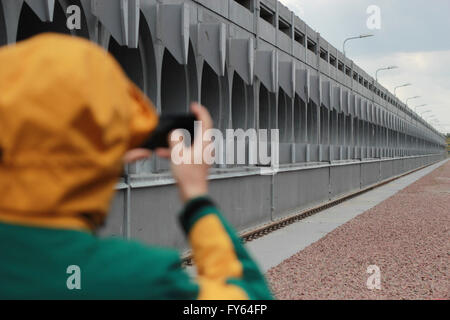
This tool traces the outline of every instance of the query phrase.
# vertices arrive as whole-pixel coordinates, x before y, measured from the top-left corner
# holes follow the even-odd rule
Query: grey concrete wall
[[[274,212],[273,217],[278,218],[282,217],[290,213],[294,210],[302,209],[308,206],[322,202],[329,199],[329,169],[326,165],[321,167],[309,168],[303,168],[299,170],[281,172],[274,176]]]
[[[384,180],[394,175],[394,162],[391,160],[385,160],[380,162],[380,176],[381,180]]]
[[[369,161],[371,162],[361,163],[361,187],[366,187],[380,181],[380,161]]]
[[[237,230],[243,231],[292,214],[313,206],[345,195],[422,166],[445,159],[445,155],[431,155],[405,158],[347,162],[285,167],[275,175],[260,175],[257,171],[237,172],[233,175],[222,176],[215,170],[211,176],[210,185],[211,194],[220,207],[223,213]],[[134,238],[148,243],[176,247],[184,250],[187,245],[178,224],[178,213],[181,208],[176,187],[168,176],[151,180],[142,178],[131,179],[128,190],[122,182],[112,205],[106,225],[99,234]],[[130,206],[127,206],[127,190],[130,191]],[[409,165],[409,169],[403,168]]]
[[[127,212],[128,212],[126,199],[127,195],[127,189],[124,188],[116,190],[116,193],[112,201],[110,210],[105,226],[100,230],[100,234],[103,235],[122,237],[126,236],[126,220],[125,222]]]
[[[343,195],[350,192],[360,189],[361,183],[361,163],[354,163],[352,164],[343,164],[330,167],[330,197],[335,198]]]

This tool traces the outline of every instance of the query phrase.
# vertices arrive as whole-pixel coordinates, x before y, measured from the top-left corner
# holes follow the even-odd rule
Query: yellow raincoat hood
[[[52,34],[43,34],[12,46],[0,48],[0,221],[24,225],[76,229],[85,229],[99,226],[105,218],[122,165],[121,161],[125,151],[140,145],[157,124],[157,115],[153,106],[127,77],[111,55],[91,42],[74,37]]]

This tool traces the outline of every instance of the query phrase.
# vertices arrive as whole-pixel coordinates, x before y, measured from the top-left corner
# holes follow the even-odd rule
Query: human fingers
[[[213,122],[210,114],[206,107],[205,107],[198,103],[192,103],[191,106],[191,110],[194,115],[195,115],[197,120],[202,122],[203,130],[205,130],[209,129],[213,127]]]
[[[169,159],[171,155],[171,150],[168,148],[159,148],[155,150],[155,153],[158,157],[162,158]]]
[[[130,163],[150,157],[152,153],[150,150],[142,148],[138,148],[134,149],[127,151],[123,157],[123,162],[127,164],[128,163]]]

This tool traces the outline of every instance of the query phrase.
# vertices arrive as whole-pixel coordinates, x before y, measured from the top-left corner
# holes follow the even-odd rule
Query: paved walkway
[[[397,299],[401,298],[450,299],[450,280],[449,276],[450,256],[450,161],[445,161],[424,169],[345,202],[248,244],[249,248],[264,270],[271,268],[266,275],[278,299]],[[366,271],[369,266],[380,269],[380,289],[369,289],[366,284],[371,275]],[[373,286],[377,284],[374,273],[369,282]]]

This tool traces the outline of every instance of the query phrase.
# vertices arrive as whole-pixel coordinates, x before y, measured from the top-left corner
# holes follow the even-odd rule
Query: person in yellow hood
[[[146,140],[158,123],[158,117],[152,104],[127,77],[112,56],[92,42],[73,37],[54,34],[43,34],[0,50],[0,299],[271,299],[272,297],[262,274],[241,243],[237,235],[208,196],[207,165],[172,165],[172,172],[178,184],[184,207],[180,215],[180,221],[191,245],[199,276],[192,280],[182,266],[179,252],[173,249],[153,247],[138,242],[112,238],[98,238],[93,232],[104,223],[117,180],[124,163],[148,156],[151,152],[137,148]],[[207,129],[213,125],[206,108],[194,104],[191,110]],[[70,284],[70,270],[77,269],[79,278],[74,286]],[[170,150],[158,150],[158,155],[169,158]]]

